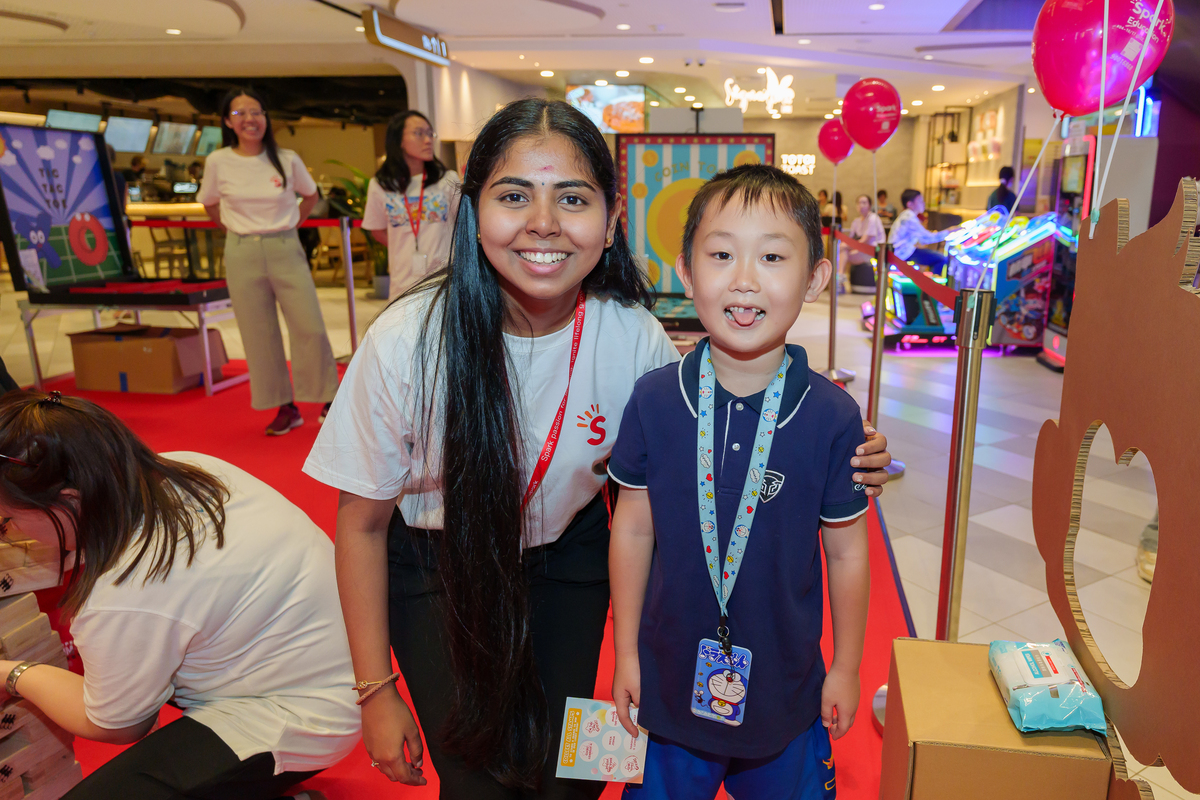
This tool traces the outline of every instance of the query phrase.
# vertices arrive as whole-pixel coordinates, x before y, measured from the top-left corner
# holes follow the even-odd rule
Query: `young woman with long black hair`
[[[337,370],[307,259],[296,229],[318,202],[317,186],[296,152],[278,147],[263,98],[250,88],[236,88],[227,93],[221,105],[223,147],[207,156],[203,181],[197,196],[211,218],[226,230],[225,260],[228,284],[249,369],[253,409],[279,408],[275,417],[266,428],[267,435],[282,435],[305,422],[294,401],[324,403],[320,416],[322,421],[338,388]],[[278,320],[277,303],[287,321],[293,368],[290,376]]]
[[[394,299],[431,273],[446,266],[458,205],[460,179],[456,172],[445,167],[433,152],[436,136],[430,121],[418,111],[411,110],[395,114],[389,121],[386,134],[386,159],[369,183],[362,227],[388,248],[389,282],[389,299]]]
[[[566,103],[529,99],[509,104],[486,123],[473,145],[465,176],[448,269],[413,289],[381,314],[365,336],[304,471],[341,491],[336,542],[338,581],[357,680],[375,683],[362,707],[366,749],[381,771],[395,781],[424,784],[422,737],[411,713],[391,685],[390,642],[416,707],[445,798],[596,798],[604,784],[555,779],[554,758],[566,696],[592,696],[608,609],[608,518],[601,488],[619,417],[639,376],[680,356],[650,312],[651,296],[619,225],[622,200],[611,154],[594,124]],[[860,456],[863,482],[880,485],[887,479],[870,471],[890,462],[881,435]]]
[[[59,548],[61,564],[73,563],[63,600],[85,675],[42,663],[0,661],[0,682],[73,735],[130,747],[95,771],[65,796],[69,800],[209,798],[213,800],[266,800],[336,763],[358,744],[360,719],[348,688],[353,673],[334,586],[332,542],[302,511],[269,486],[228,463],[200,453],[155,454],[111,413],[83,399],[18,391],[0,397],[0,536],[34,540]],[[168,700],[183,710],[183,717],[151,732]]]

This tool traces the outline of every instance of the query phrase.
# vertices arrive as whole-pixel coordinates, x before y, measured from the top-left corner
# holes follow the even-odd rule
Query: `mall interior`
[[[502,0],[155,0],[0,2],[0,353],[11,392],[0,410],[0,674],[8,675],[0,734],[0,798],[119,797],[405,798],[662,796],[817,797],[796,789],[738,789],[733,766],[707,790],[658,776],[671,737],[628,737],[611,702],[622,659],[617,576],[594,683],[590,639],[564,618],[561,643],[539,645],[539,579],[506,578],[518,611],[495,599],[496,628],[515,619],[543,674],[568,657],[585,679],[564,705],[546,682],[547,779],[520,794],[481,759],[436,743],[454,726],[421,721],[491,691],[466,691],[465,615],[434,688],[416,685],[422,646],[398,647],[398,539],[441,541],[441,521],[411,527],[410,498],[384,456],[418,465],[411,438],[361,455],[402,428],[394,335],[414,284],[436,269],[489,260],[478,140],[496,141],[488,121],[535,97],[598,129],[622,207],[615,224],[657,301],[650,312],[673,346],[654,367],[695,351],[708,334],[677,266],[690,199],[721,171],[747,164],[774,164],[817,196],[832,279],[786,333],[806,353],[812,386],[835,381],[886,441],[889,480],[865,513],[870,591],[853,727],[833,741],[825,790],[849,798],[981,798],[1038,791],[1060,798],[1200,798],[1197,589],[1199,508],[1184,509],[1200,467],[1185,438],[1200,382],[1196,298],[1200,156],[1200,5],[1168,0]],[[145,582],[114,580],[122,552],[94,542],[123,523],[120,548],[184,532],[148,523],[153,491],[124,486],[134,458],[96,451],[92,467],[50,458],[60,434],[22,428],[104,408],[156,453],[199,453],[231,486],[223,562],[246,556],[257,531],[290,519],[339,541],[287,531],[243,570],[249,583],[205,583],[206,551]],[[594,435],[589,494],[563,517],[593,509],[633,379],[652,366],[608,344],[610,375],[640,364],[629,385],[585,406],[572,349],[525,444],[552,488],[558,437]],[[820,642],[827,670],[847,623],[825,530],[813,598],[828,589],[823,626],[781,636]],[[83,472],[115,472],[130,511],[93,522]],[[797,708],[767,683],[730,701],[746,723],[717,732],[754,737],[755,706]],[[533,249],[571,248],[561,208],[525,218]],[[713,680],[694,684],[693,725],[715,730],[727,707]],[[369,710],[374,693],[402,710],[408,747]],[[215,742],[223,778],[192,738],[168,738],[190,720]],[[256,493],[273,511],[234,534],[234,510]],[[482,513],[462,474],[437,502]],[[596,157],[577,142],[567,169],[602,184]],[[144,790],[130,774],[169,771],[191,788]],[[335,713],[287,704],[326,691],[348,721],[336,736]],[[28,493],[34,472],[55,485],[57,518]],[[362,576],[343,537],[379,543]],[[505,663],[512,650],[492,654],[497,682],[529,678]],[[615,569],[617,474],[602,493],[612,522]],[[373,504],[374,535],[355,530],[358,503]],[[791,489],[768,470],[761,503]],[[586,609],[569,601],[557,610],[585,626]],[[469,257],[469,218],[484,258]],[[506,375],[519,383],[521,368],[510,352]]]

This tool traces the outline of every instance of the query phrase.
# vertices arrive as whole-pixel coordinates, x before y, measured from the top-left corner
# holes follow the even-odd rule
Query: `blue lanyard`
[[[715,398],[715,376],[707,341],[700,356],[698,415],[697,464],[700,527],[706,562],[720,609],[721,619],[717,632],[723,649],[728,653],[732,648],[727,625],[727,603],[732,593],[748,541],[753,515],[756,510],[783,394],[788,358],[786,351],[781,367],[765,391],[763,405],[741,499],[724,560],[720,564],[713,469]]]

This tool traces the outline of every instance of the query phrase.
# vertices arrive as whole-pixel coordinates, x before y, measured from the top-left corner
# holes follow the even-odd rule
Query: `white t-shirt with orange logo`
[[[399,498],[399,506],[409,526],[436,529],[443,527],[443,503],[438,437],[425,437],[425,415],[419,411],[421,376],[413,357],[433,292],[424,292],[391,305],[372,324],[348,369],[332,407],[303,469],[308,475],[339,490],[374,499]],[[587,300],[584,325],[559,443],[542,484],[531,503],[532,513],[525,544],[528,548],[554,541],[561,535],[574,515],[596,495],[606,480],[605,462],[617,437],[620,419],[638,378],[652,370],[678,360],[680,356],[658,321],[643,306],[630,307],[592,297]],[[509,373],[517,398],[528,475],[545,442],[567,388],[573,325],[534,339],[505,335],[510,359]],[[428,323],[434,332],[441,327],[436,317]]]
[[[220,220],[226,229],[241,235],[267,234],[296,228],[300,221],[297,194],[307,196],[317,193],[317,186],[297,153],[280,147],[277,152],[287,178],[286,183],[264,150],[256,156],[242,156],[229,147],[223,147],[207,155],[203,180],[196,199],[205,206],[220,202]]]

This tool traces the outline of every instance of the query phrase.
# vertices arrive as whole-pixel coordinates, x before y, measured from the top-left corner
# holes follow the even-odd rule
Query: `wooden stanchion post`
[[[938,640],[957,642],[971,489],[982,355],[992,324],[994,313],[994,291],[965,289],[960,292],[956,310],[958,358],[949,469],[936,634]]]
[[[341,236],[341,245],[348,305],[349,323],[349,331],[351,347],[351,356],[357,351],[358,338],[356,314],[356,304],[351,241],[351,219],[347,217],[340,217],[339,224]]]
[[[854,370],[836,368],[836,345],[838,314],[838,295],[840,288],[839,278],[840,243],[837,237],[838,225],[836,221],[831,225],[826,248],[826,252],[830,255],[833,265],[833,272],[829,287],[830,322],[828,368],[820,373],[832,381],[845,384],[853,380],[857,376]]]

